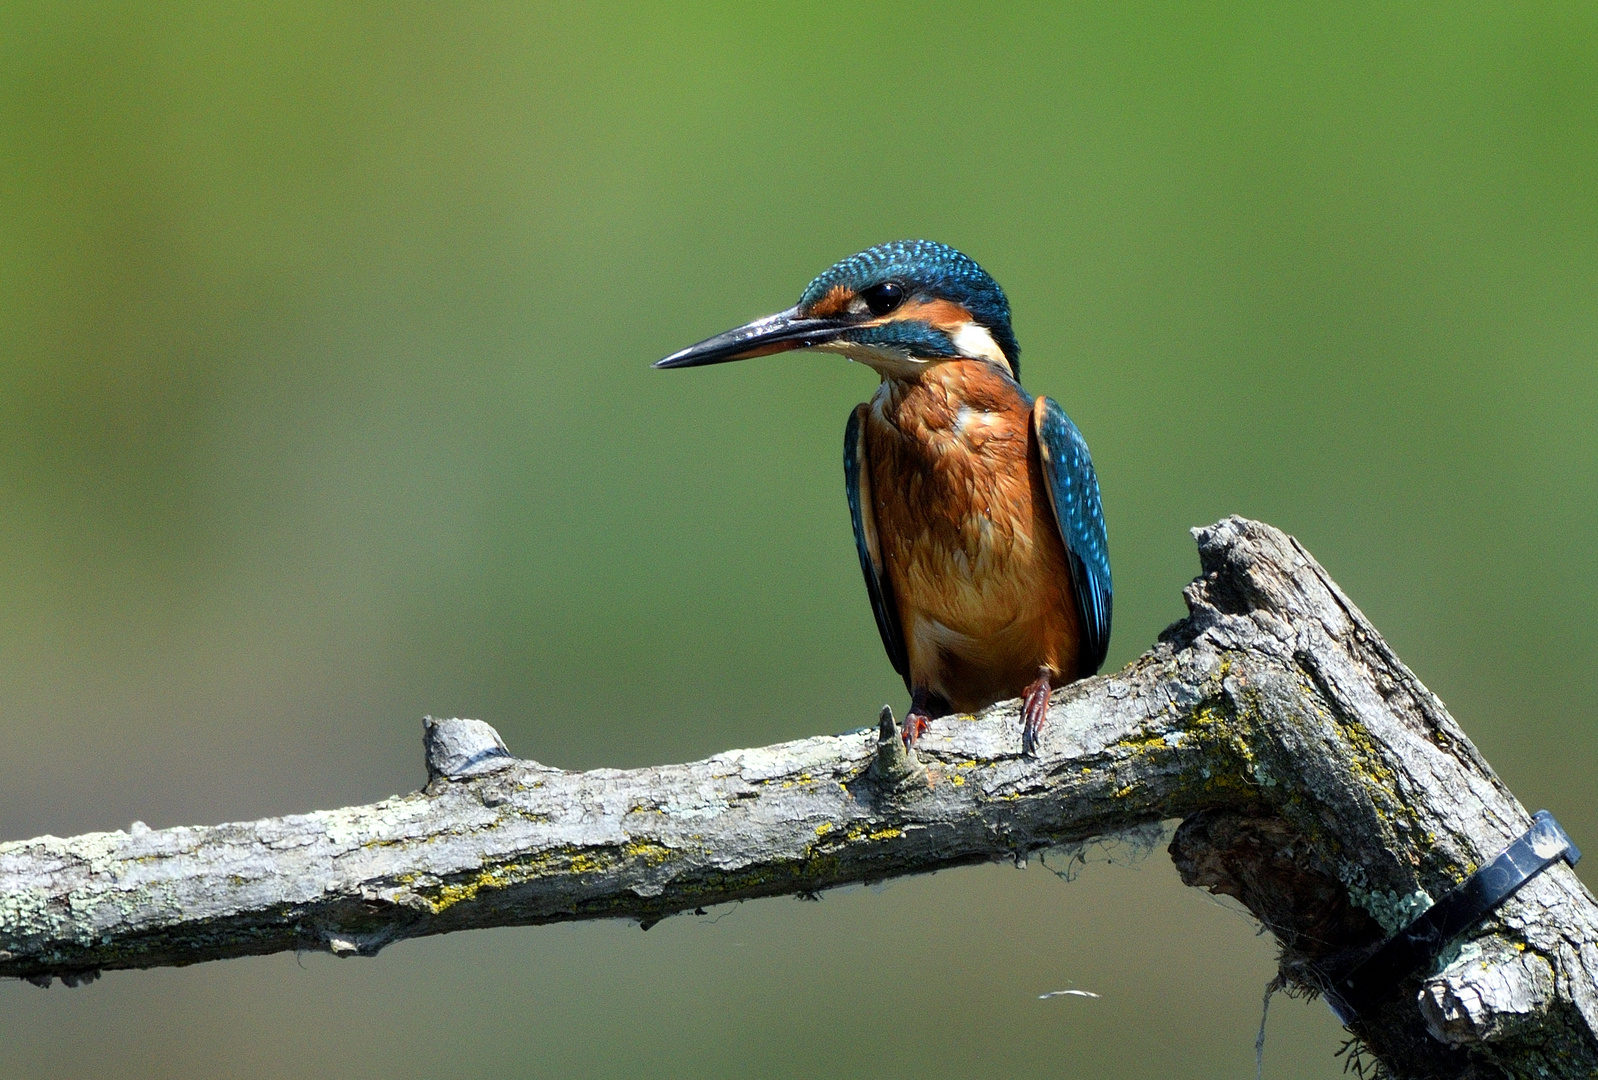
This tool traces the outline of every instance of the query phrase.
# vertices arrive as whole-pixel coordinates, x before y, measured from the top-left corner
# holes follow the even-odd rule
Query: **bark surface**
[[[295,949],[370,956],[395,939],[473,928],[624,916],[644,923],[709,904],[820,890],[1067,845],[1154,822],[1182,819],[1170,847],[1185,882],[1237,897],[1278,938],[1285,983],[1317,993],[1529,826],[1530,818],[1450,717],[1295,539],[1262,524],[1234,517],[1196,532],[1203,574],[1185,592],[1190,614],[1126,669],[1057,690],[1036,757],[1022,756],[1016,702],[935,722],[907,757],[886,709],[879,729],[724,753],[700,762],[632,770],[563,771],[511,756],[490,726],[473,720],[426,723],[430,783],[422,791],[376,804],[245,823],[42,838],[0,845],[0,975],[76,985],[107,969],[152,967]],[[1598,905],[1569,868],[1558,863],[1447,949],[1435,965],[1347,1024],[1383,1070],[1404,1078],[1598,1076]]]

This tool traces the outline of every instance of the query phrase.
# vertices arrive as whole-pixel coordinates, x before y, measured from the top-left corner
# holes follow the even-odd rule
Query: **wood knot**
[[[438,719],[424,716],[424,745],[429,781],[444,778],[452,780],[489,774],[511,767],[516,761],[494,728],[481,720],[456,718]]]
[[[905,746],[900,728],[889,705],[884,705],[879,715],[879,727],[876,754],[867,771],[868,778],[889,789],[897,789],[918,781],[924,784],[927,776],[926,767],[920,763],[914,750]]]

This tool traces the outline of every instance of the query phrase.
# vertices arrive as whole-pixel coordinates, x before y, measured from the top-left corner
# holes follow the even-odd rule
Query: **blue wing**
[[[1097,479],[1086,442],[1062,408],[1050,398],[1040,396],[1034,402],[1032,419],[1047,486],[1058,527],[1068,555],[1077,607],[1084,635],[1082,645],[1082,675],[1095,673],[1103,663],[1110,639],[1113,593],[1106,532]]]
[[[889,659],[909,690],[908,659],[901,624],[891,582],[886,575],[882,563],[870,490],[870,475],[862,433],[866,404],[860,404],[852,413],[846,429],[844,456],[846,490],[857,551],[878,629]]]

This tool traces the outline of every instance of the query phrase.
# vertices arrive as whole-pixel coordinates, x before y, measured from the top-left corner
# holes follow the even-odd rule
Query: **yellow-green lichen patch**
[[[560,848],[527,859],[486,867],[460,880],[442,883],[434,891],[419,890],[418,894],[430,904],[434,915],[440,914],[459,903],[476,899],[485,891],[497,891],[531,880],[565,874],[578,875],[602,872],[616,866],[617,857],[602,850],[592,851],[573,846]]]
[[[1112,747],[1125,750],[1133,754],[1157,752],[1170,749],[1172,744],[1167,741],[1167,737],[1164,733],[1131,735],[1116,741]]]
[[[440,886],[435,895],[427,898],[431,904],[433,913],[438,915],[458,903],[475,899],[480,891],[485,888],[502,888],[512,883],[511,876],[494,871],[484,871],[468,881]]]
[[[1349,720],[1335,726],[1349,748],[1351,768],[1368,787],[1375,787],[1390,795],[1396,791],[1396,777],[1392,769],[1387,765],[1375,740],[1365,726],[1357,720]]]
[[[668,847],[649,841],[633,840],[623,846],[623,854],[630,859],[639,860],[650,866],[657,866],[675,857],[675,852]]]
[[[1398,779],[1393,769],[1387,762],[1378,743],[1367,727],[1357,719],[1328,713],[1324,707],[1325,697],[1320,688],[1306,675],[1301,675],[1300,681],[1303,698],[1316,715],[1327,721],[1347,749],[1346,758],[1350,772],[1371,797],[1374,810],[1383,821],[1390,823],[1396,812],[1402,810],[1402,801],[1398,796]]]
[[[1257,706],[1247,701],[1237,704],[1223,696],[1218,676],[1207,688],[1211,692],[1191,708],[1181,729],[1152,735],[1142,734],[1123,740],[1116,745],[1144,754],[1160,753],[1181,747],[1184,751],[1178,782],[1179,790],[1190,799],[1210,799],[1220,793],[1250,795],[1255,792],[1256,749],[1251,740],[1258,726]],[[1222,663],[1223,672],[1230,667]]]
[[[846,830],[845,839],[850,842],[864,841],[878,841],[896,838],[903,835],[903,831],[897,828],[889,827],[878,829],[871,829],[869,825],[858,825]]]

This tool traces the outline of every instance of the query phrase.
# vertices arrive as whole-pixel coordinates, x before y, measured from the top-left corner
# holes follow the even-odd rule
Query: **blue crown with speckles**
[[[999,284],[972,259],[952,247],[929,240],[906,240],[880,244],[838,262],[813,280],[800,297],[800,308],[814,303],[838,285],[856,293],[887,280],[898,281],[910,296],[953,301],[965,307],[992,335],[1010,363],[1015,376],[1019,379],[1019,347],[1011,327],[1009,302]]]

